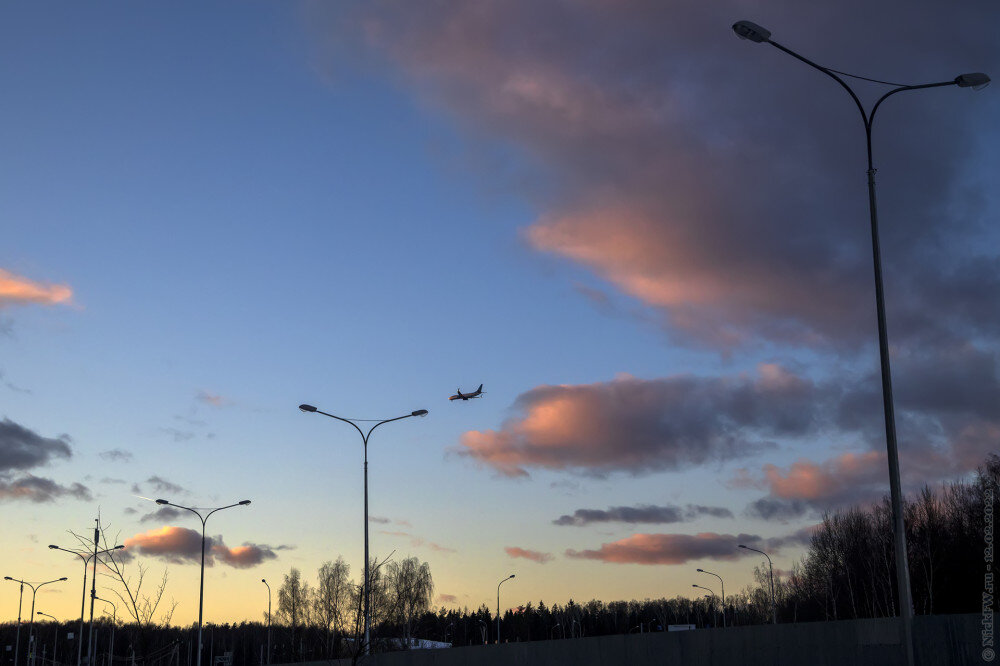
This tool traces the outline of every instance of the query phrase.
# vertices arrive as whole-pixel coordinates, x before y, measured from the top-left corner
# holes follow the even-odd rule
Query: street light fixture
[[[201,560],[199,599],[198,634],[198,649],[197,666],[202,666],[202,631],[205,563],[206,531],[206,524],[209,517],[216,512],[238,506],[246,506],[251,504],[251,500],[243,500],[233,504],[211,509],[204,516],[195,508],[178,505],[164,499],[155,499],[156,504],[170,506],[187,510],[198,516],[202,523]]]
[[[268,666],[271,662],[271,589],[266,580],[262,578],[261,581],[267,587],[268,591],[268,623],[267,646],[267,662]]]
[[[77,642],[78,646],[78,653],[77,666],[82,666],[82,646],[83,626],[85,614],[87,571],[90,559],[94,557],[94,553],[89,553],[85,554],[74,550],[63,548],[57,545],[49,545],[48,549],[57,550],[70,553],[80,557],[83,562],[83,589],[81,601],[81,610],[79,634],[80,638]],[[112,548],[100,551],[96,554],[107,554],[117,550],[124,549],[125,545],[117,545]]]
[[[35,597],[38,589],[46,585],[57,582],[66,581],[66,577],[38,583],[33,583],[13,578],[5,575],[4,579],[22,584],[22,594],[23,592],[23,586],[26,585],[32,589],[32,601],[30,618],[29,623],[29,654],[28,663],[34,665],[35,651],[32,647],[33,626],[35,611]],[[19,603],[18,626],[18,637],[20,626],[20,600]],[[17,653],[15,650],[15,666],[16,666]]]
[[[498,583],[497,590],[497,632],[496,636],[498,646],[500,643],[500,586],[505,582],[511,579],[515,578],[515,574],[512,574],[507,577],[503,579]]]
[[[868,113],[853,89],[834,71],[816,63],[770,39],[771,33],[759,25],[743,20],[731,26],[738,37],[758,43],[767,43],[834,79],[848,92],[861,114],[866,134],[868,189],[876,299],[883,404],[895,542],[895,562],[903,646],[907,666],[914,664],[914,651],[912,630],[913,606],[909,575],[894,412],[882,273],[875,190],[875,171],[872,153],[872,127],[875,114],[884,100],[898,92],[956,85],[964,88],[983,89],[991,79],[984,73],[963,73],[952,80],[926,84],[898,86],[882,95]]]
[[[727,626],[726,625],[726,608],[725,604],[724,583],[722,577],[715,573],[699,568],[695,571],[702,573],[708,574],[717,577],[720,581],[722,593],[721,601],[722,605],[722,621],[723,627]]]
[[[709,598],[712,604],[713,616],[713,623],[715,620],[715,613],[714,600],[717,596],[712,589],[696,584],[692,584],[692,588],[697,588],[708,591],[710,594],[703,595]],[[723,615],[724,613],[724,606],[723,608]]]
[[[373,431],[383,424],[412,417],[426,416],[429,410],[419,409],[402,416],[377,421],[366,433],[355,422],[368,422],[372,420],[362,419],[351,419],[338,416],[322,411],[314,406],[302,403],[299,407],[300,411],[307,413],[318,413],[326,416],[352,425],[361,435],[364,451],[364,594],[364,655],[370,654],[370,573],[369,550],[368,499],[368,467],[367,448],[369,439]]]
[[[772,607],[772,624],[776,624],[776,607],[774,587],[773,565],[769,556],[764,551],[749,547],[739,543],[738,548],[749,550],[760,553],[766,557],[769,564],[769,569],[770,587]]]

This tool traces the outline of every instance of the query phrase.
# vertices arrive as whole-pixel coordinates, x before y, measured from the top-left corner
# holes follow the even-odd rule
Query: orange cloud
[[[518,547],[505,547],[504,550],[511,558],[524,558],[538,563],[543,564],[553,559],[553,555],[549,553],[545,553],[537,551],[525,549]]]
[[[836,497],[849,488],[856,488],[861,484],[867,485],[873,481],[880,481],[887,476],[887,465],[884,454],[874,451],[860,453],[846,453],[838,457],[818,464],[807,460],[796,461],[786,472],[771,464],[764,465],[764,473],[772,495],[784,499],[816,500],[826,498]]]
[[[66,285],[39,283],[0,268],[0,307],[9,305],[40,304],[44,305],[67,304],[71,301],[73,293],[71,288]]]
[[[454,604],[458,603],[458,599],[456,595],[450,594],[446,594],[442,593],[437,596],[437,602],[444,604]]]

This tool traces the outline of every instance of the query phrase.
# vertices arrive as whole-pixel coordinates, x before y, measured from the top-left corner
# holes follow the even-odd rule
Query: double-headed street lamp
[[[507,577],[503,579],[498,583],[497,590],[497,626],[496,641],[499,646],[500,643],[500,586],[505,582],[511,579],[515,578],[515,574],[512,574]]]
[[[38,589],[46,585],[56,582],[67,581],[66,577],[38,583],[33,583],[13,578],[5,575],[4,579],[22,584],[21,590],[23,594],[23,586],[26,585],[32,589],[32,598],[31,613],[29,623],[29,659],[33,664],[34,655],[34,651],[31,647],[32,643],[33,625],[35,610],[35,597]],[[19,637],[20,623],[20,599],[19,601],[18,626],[17,636]],[[17,658],[17,652],[15,649],[15,666],[17,666],[16,662]]]
[[[261,581],[268,588],[268,616],[267,614],[268,622],[267,645],[267,658],[265,663],[269,665],[271,662],[271,590],[269,585],[266,580],[262,578]]]
[[[84,566],[83,574],[83,590],[81,602],[81,612],[78,645],[78,653],[77,666],[82,666],[82,644],[83,626],[85,614],[87,571],[90,559],[94,557],[95,553],[89,553],[85,554],[74,550],[63,548],[57,545],[48,545],[49,549],[71,553],[81,558]],[[117,550],[124,549],[125,545],[117,545],[112,548],[100,551],[96,554],[107,554]]]
[[[355,422],[370,422],[374,420],[362,419],[351,419],[338,416],[322,411],[314,406],[302,403],[298,408],[303,412],[321,414],[352,425],[361,435],[364,451],[364,594],[364,655],[370,654],[370,582],[368,508],[368,468],[367,447],[370,436],[376,428],[383,424],[408,418],[427,415],[428,411],[424,409],[415,410],[409,414],[389,419],[379,420],[365,433]]]
[[[738,37],[757,43],[767,43],[834,79],[848,92],[861,114],[866,134],[868,191],[874,270],[882,391],[895,542],[895,558],[898,598],[903,634],[903,648],[908,666],[914,664],[912,628],[913,608],[909,577],[905,531],[892,391],[889,351],[886,321],[875,190],[875,171],[872,154],[872,127],[875,114],[884,100],[899,92],[955,85],[959,87],[980,89],[990,82],[990,77],[982,73],[970,73],[959,75],[952,80],[928,84],[898,86],[882,95],[868,113],[854,91],[835,71],[814,62],[770,39],[771,31],[744,19],[731,26]]]
[[[776,607],[774,587],[773,565],[768,554],[761,550],[755,549],[739,543],[738,548],[754,551],[764,555],[769,564],[770,591],[771,593],[772,617],[772,623],[776,625]]]
[[[58,632],[59,628],[58,620],[53,616],[49,614],[39,611],[37,611],[36,614],[50,618],[55,624],[55,630],[53,650],[52,660],[53,664],[57,663]]]
[[[726,608],[725,604],[724,583],[722,577],[715,573],[699,568],[695,571],[702,573],[708,574],[717,577],[720,581],[722,594],[721,598],[722,608],[722,622],[724,628],[726,625]]]
[[[214,513],[222,510],[239,506],[246,506],[250,504],[252,500],[243,500],[233,504],[221,507],[211,509],[204,516],[195,508],[178,505],[171,502],[165,499],[158,499],[154,501],[160,505],[164,505],[187,510],[197,515],[203,524],[201,544],[201,568],[200,577],[199,600],[198,633],[198,649],[197,666],[202,666],[202,630],[203,608],[206,534],[205,530],[207,519]],[[207,509],[202,508],[203,511]]]

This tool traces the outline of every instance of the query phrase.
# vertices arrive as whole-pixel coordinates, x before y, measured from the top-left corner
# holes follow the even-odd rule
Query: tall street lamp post
[[[868,113],[854,91],[837,73],[806,58],[786,47],[770,39],[771,32],[745,19],[734,24],[733,29],[738,37],[757,43],[767,43],[832,78],[849,93],[861,115],[866,133],[868,191],[875,285],[882,391],[895,543],[895,560],[898,600],[903,634],[902,641],[907,665],[912,666],[914,662],[912,628],[913,609],[908,567],[906,542],[891,380],[890,362],[885,310],[875,188],[875,172],[872,154],[872,130],[875,114],[884,100],[898,92],[948,86],[969,87],[978,90],[990,83],[990,78],[984,73],[969,73],[960,75],[952,80],[928,84],[898,86],[882,95]]]
[[[36,614],[47,617],[51,619],[55,625],[55,630],[53,650],[52,660],[53,664],[57,664],[58,629],[59,630],[58,620],[53,616],[43,612],[37,610]],[[43,662],[44,660],[44,653],[43,655]]]
[[[31,612],[29,622],[29,644],[28,663],[34,664],[34,650],[32,647],[33,623],[35,612],[35,599],[37,590],[46,585],[67,580],[66,577],[39,583],[33,583],[5,576],[5,580],[8,580],[29,586],[32,590],[32,597]],[[18,634],[19,636],[20,620],[20,600],[19,603]],[[17,657],[17,653],[15,651],[15,661]]]
[[[78,645],[78,653],[77,666],[82,666],[82,644],[83,626],[85,614],[87,571],[90,559],[95,555],[92,553],[84,554],[77,551],[63,548],[56,545],[48,545],[49,549],[71,553],[81,558],[84,566],[83,587],[81,602],[81,610],[79,636],[77,641]],[[96,554],[107,554],[115,550],[124,549],[125,545],[117,545],[112,548],[100,551]]]
[[[750,550],[764,555],[769,564],[770,593],[772,609],[772,624],[776,624],[776,605],[774,587],[773,565],[768,554],[761,550],[755,549],[739,543],[738,547],[742,549]]]
[[[305,413],[317,413],[350,424],[358,431],[362,438],[364,453],[364,581],[364,655],[370,654],[370,576],[369,549],[368,502],[368,468],[367,447],[370,436],[376,428],[383,424],[407,418],[427,415],[428,411],[424,409],[416,410],[408,414],[390,419],[378,420],[366,433],[355,422],[370,422],[375,420],[361,419],[350,419],[334,415],[320,410],[314,406],[302,403],[298,408]]]
[[[695,571],[702,573],[708,574],[717,577],[720,581],[722,594],[721,598],[722,610],[722,622],[724,628],[726,625],[726,608],[725,604],[724,583],[722,577],[715,573],[699,568]]]
[[[268,622],[267,645],[267,658],[266,663],[271,664],[271,589],[265,578],[260,580],[268,588],[268,616],[267,614]]]
[[[193,513],[201,520],[203,526],[201,544],[201,564],[199,596],[198,639],[198,647],[197,666],[202,666],[202,630],[204,587],[205,556],[206,540],[206,527],[207,519],[214,513],[222,510],[239,506],[246,506],[250,504],[252,500],[243,500],[233,504],[211,509],[204,516],[195,508],[188,507],[175,504],[165,499],[158,499],[154,501],[160,505],[172,506],[178,508],[184,509]]]
[[[511,579],[515,578],[515,574],[512,574],[507,577],[503,579],[498,583],[497,590],[497,631],[496,636],[498,646],[500,643],[500,586],[505,582]]]

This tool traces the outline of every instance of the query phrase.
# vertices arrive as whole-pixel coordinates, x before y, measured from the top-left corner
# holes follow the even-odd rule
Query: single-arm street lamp
[[[692,588],[698,588],[706,591],[710,593],[703,596],[708,597],[712,606],[713,614],[713,623],[715,620],[715,612],[714,601],[717,596],[712,589],[696,584],[692,584]],[[723,611],[724,613],[724,606]]]
[[[214,513],[222,510],[239,506],[246,506],[250,504],[252,500],[243,500],[233,504],[211,509],[203,516],[199,511],[194,508],[178,505],[171,502],[165,499],[158,499],[154,501],[160,505],[165,505],[183,509],[191,512],[198,516],[203,524],[201,546],[201,568],[200,577],[199,600],[198,633],[198,649],[197,666],[202,666],[202,631],[204,584],[205,557],[206,539],[206,527],[207,519]]]
[[[32,646],[33,626],[35,611],[35,599],[37,590],[46,585],[67,580],[66,577],[38,583],[33,583],[5,576],[4,580],[8,580],[29,586],[32,590],[32,599],[31,612],[29,622],[29,645],[28,662],[34,664],[35,652]],[[20,601],[19,604],[19,610],[18,627],[20,627]]]
[[[5,576],[4,580],[12,581],[20,583],[19,596],[19,602],[16,634],[15,645],[14,666],[18,666],[19,646],[19,636],[21,624],[21,613],[24,583],[16,580],[9,576]]]
[[[914,662],[912,628],[913,608],[908,567],[906,542],[891,380],[890,359],[885,310],[875,188],[875,171],[872,154],[872,130],[875,114],[884,100],[899,92],[956,85],[965,88],[981,89],[991,81],[988,75],[981,73],[970,73],[959,75],[952,80],[926,84],[898,86],[882,95],[868,113],[854,91],[837,73],[806,58],[786,47],[770,39],[771,32],[745,19],[734,24],[733,29],[739,38],[758,43],[767,43],[832,78],[851,96],[861,115],[866,135],[868,191],[875,285],[882,391],[895,542],[895,559],[899,606],[903,637],[902,643],[907,665],[912,666]]]
[[[764,555],[769,564],[769,574],[772,611],[772,623],[776,625],[776,605],[774,587],[773,565],[767,553],[763,551],[741,544],[737,546],[742,549],[750,550]]]
[[[114,656],[114,639],[116,624],[116,605],[109,600],[97,597],[96,599],[112,606],[113,612],[110,639],[108,665],[110,666],[113,664]],[[96,650],[95,655],[96,657]]]
[[[708,574],[717,577],[720,581],[722,594],[721,598],[722,610],[722,622],[724,628],[726,625],[726,608],[725,604],[724,583],[722,577],[715,573],[699,568],[695,571],[702,573]]]
[[[515,574],[512,574],[507,577],[503,579],[498,583],[497,590],[497,628],[496,641],[499,646],[500,643],[500,586],[505,582],[511,579],[515,578]]]
[[[83,573],[83,589],[81,603],[81,610],[79,636],[82,637],[77,640],[78,648],[78,653],[77,666],[82,666],[82,644],[83,626],[85,614],[87,571],[90,559],[94,557],[94,553],[89,553],[85,554],[74,550],[63,548],[57,545],[48,545],[49,549],[71,553],[81,558],[84,566]],[[107,554],[115,550],[124,549],[125,545],[117,545],[112,548],[100,551],[96,554]]]
[[[271,664],[271,589],[265,578],[260,580],[268,588],[268,616],[267,614],[268,622],[267,645],[267,657],[266,664]]]
[[[58,620],[53,616],[43,612],[37,610],[36,614],[47,617],[51,619],[55,625],[55,630],[53,650],[52,660],[53,664],[57,663],[58,632],[59,628]],[[44,659],[44,653],[43,656]]]
[[[365,548],[364,573],[364,655],[370,654],[370,580],[368,510],[368,468],[367,447],[370,436],[375,429],[383,424],[408,418],[427,415],[428,411],[423,408],[402,416],[377,421],[366,433],[359,427],[355,421],[365,422],[365,419],[351,419],[338,416],[322,411],[314,406],[302,403],[298,408],[304,413],[318,413],[352,425],[361,435],[364,451],[364,544]]]

